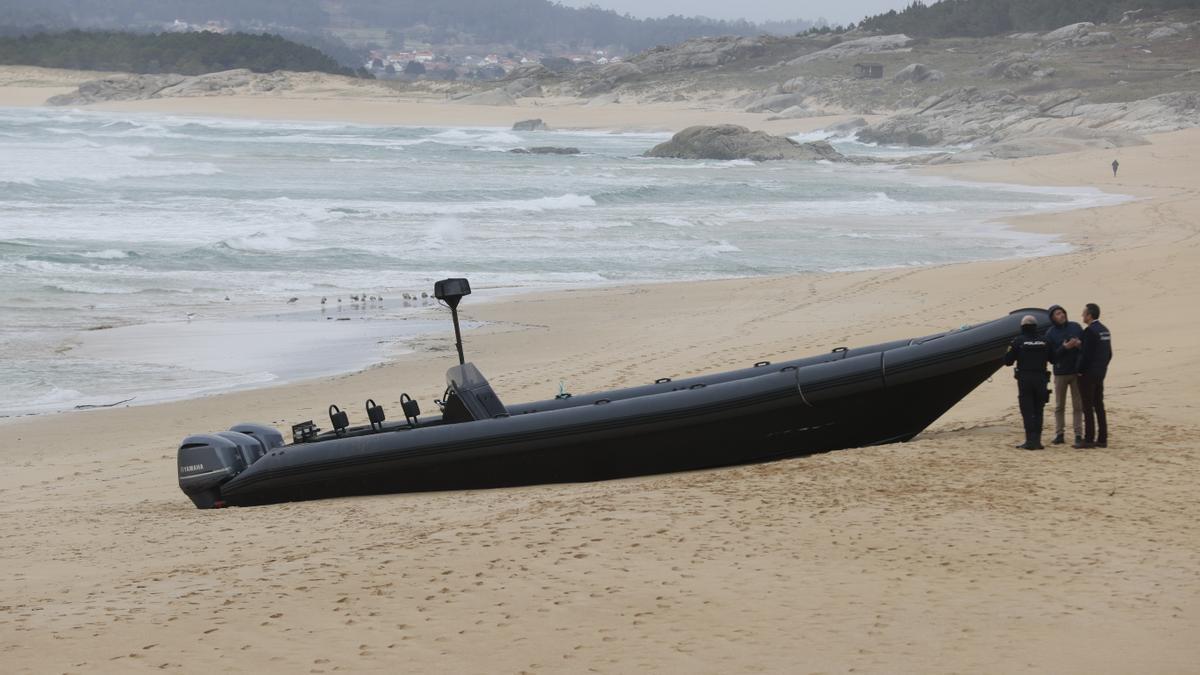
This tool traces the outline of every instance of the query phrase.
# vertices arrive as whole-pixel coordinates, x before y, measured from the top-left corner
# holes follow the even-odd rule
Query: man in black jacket
[[[1046,369],[1050,359],[1049,345],[1045,339],[1037,334],[1037,321],[1031,314],[1021,319],[1021,335],[1013,340],[1005,357],[1005,365],[1016,365],[1015,377],[1018,384],[1018,399],[1024,427],[1026,440],[1016,448],[1034,450],[1044,449],[1041,440],[1044,406],[1047,400],[1047,383],[1049,375]]]
[[[1083,312],[1082,318],[1086,326],[1081,343],[1081,354],[1079,366],[1079,380],[1085,420],[1084,431],[1084,438],[1072,446],[1078,448],[1107,447],[1107,421],[1103,397],[1104,383],[1108,366],[1112,358],[1111,335],[1108,329],[1099,321],[1100,309],[1095,303],[1088,303]]]
[[[1052,305],[1048,311],[1052,324],[1045,335],[1050,348],[1053,368],[1055,403],[1055,435],[1052,444],[1061,444],[1065,442],[1065,413],[1067,393],[1071,397],[1074,438],[1074,443],[1079,443],[1083,437],[1083,413],[1078,378],[1078,368],[1083,330],[1079,324],[1069,320],[1066,310],[1058,305]]]

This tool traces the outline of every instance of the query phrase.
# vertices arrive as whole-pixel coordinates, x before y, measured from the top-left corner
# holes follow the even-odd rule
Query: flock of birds
[[[323,295],[319,300],[322,314],[326,312],[328,303],[335,301],[340,312],[344,304],[348,304],[353,309],[383,306],[384,296],[380,294],[371,294],[361,293],[348,295],[349,302],[345,303],[342,297],[331,298]],[[401,295],[402,307],[417,307],[428,306],[434,303],[434,299],[426,291],[419,294],[404,292]],[[287,299],[285,304],[291,305],[299,302],[301,297],[293,296]],[[199,315],[194,312],[188,312],[185,319],[190,322]],[[230,301],[230,296],[225,296],[224,301]]]
[[[352,306],[360,304],[368,304],[383,303],[384,297],[379,295],[355,294],[348,296]],[[429,304],[430,297],[427,292],[422,292],[419,297],[415,294],[406,293],[402,293],[402,299],[405,307],[412,306],[411,303],[418,302],[420,306]],[[319,301],[322,306],[326,305],[329,301],[328,296],[322,296]],[[290,297],[286,303],[291,304],[295,303],[300,299],[297,297]],[[336,301],[340,306],[343,302],[343,298],[337,296]]]

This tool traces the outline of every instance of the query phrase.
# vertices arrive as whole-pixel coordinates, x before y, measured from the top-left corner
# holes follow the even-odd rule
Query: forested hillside
[[[944,0],[933,4],[916,1],[900,12],[893,11],[866,18],[859,24],[861,28],[888,33],[904,33],[914,37],[982,37],[1010,32],[1043,31],[1074,23],[1087,21],[1097,23],[1120,20],[1124,12],[1138,10],[1144,13],[1171,9],[1200,8],[1200,0]]]
[[[269,72],[277,70],[312,71],[340,74],[353,74],[320,51],[273,35],[219,34],[204,32],[185,33],[139,34],[115,32],[85,32],[75,31],[0,38],[0,65],[29,65],[56,68],[193,75],[245,67],[256,72]]]
[[[746,21],[731,22],[679,16],[641,20],[594,7],[570,8],[545,0],[342,0],[333,3],[320,0],[91,0],[0,0],[0,33],[18,27],[152,30],[157,31],[177,20],[193,24],[218,22],[237,30],[267,31],[293,36],[293,31],[350,36],[372,31],[404,37],[415,35],[435,44],[462,43],[504,43],[532,50],[550,45],[617,46],[633,51],[707,35],[753,35],[763,29]],[[800,21],[788,25],[808,27],[809,23]]]

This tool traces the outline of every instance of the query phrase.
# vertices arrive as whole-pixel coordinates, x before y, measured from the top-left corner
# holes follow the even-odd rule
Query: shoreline
[[[896,269],[539,292],[462,306],[463,317],[486,323],[465,337],[466,349],[505,401],[544,399],[564,381],[569,391],[598,390],[938,331],[1031,305],[1100,303],[1117,345],[1108,385],[1112,445],[1105,452],[1011,450],[1020,430],[1011,378],[1003,369],[910,443],[844,451],[753,466],[588,484],[357,498],[209,512],[195,511],[175,486],[174,445],[186,433],[225,428],[248,417],[279,427],[320,414],[331,401],[354,405],[371,396],[393,414],[403,390],[424,403],[441,390],[442,373],[454,360],[445,333],[413,341],[411,354],[358,373],[171,403],[0,421],[9,439],[0,453],[14,468],[3,476],[0,566],[11,579],[0,591],[3,652],[15,671],[128,668],[136,664],[202,668],[539,670],[548,667],[705,671],[853,668],[868,671],[1182,672],[1198,658],[1192,637],[1200,623],[1200,511],[1194,488],[1200,479],[1194,342],[1200,323],[1184,309],[1200,300],[1200,194],[1194,158],[1200,151],[1200,129],[1155,136],[1151,145],[1015,160],[918,168],[919,173],[988,182],[1110,186],[1136,198],[1116,205],[1006,219],[1011,228],[1063,235],[1076,249],[1057,256]],[[1117,180],[1105,173],[1113,155],[1122,162]]]
[[[315,350],[296,352],[294,360],[303,366],[282,366],[284,354],[258,354],[277,365],[261,372],[250,355],[230,351],[222,353],[238,358],[242,366],[227,363],[212,372],[229,371],[230,385],[196,383],[189,391],[167,389],[123,390],[102,400],[96,395],[78,397],[53,410],[54,402],[40,403],[27,410],[0,411],[0,425],[14,420],[113,407],[111,400],[126,407],[140,407],[172,402],[180,402],[253,390],[274,390],[302,383],[312,384],[335,377],[346,377],[395,362],[412,351],[407,345],[417,339],[435,340],[441,331],[431,326],[415,334],[390,336],[388,348],[380,349],[373,344],[381,336],[355,322],[364,339],[355,344],[375,354],[369,359],[346,360],[342,368],[308,366],[307,356],[330,362]],[[190,339],[188,335],[202,331],[212,339],[232,339],[243,333],[251,340],[260,340],[264,322],[292,327],[302,315],[328,319],[323,306],[319,317],[311,310],[293,310],[268,316],[261,311],[239,316],[211,317],[183,323],[176,321],[138,321],[117,325],[101,332],[81,332],[73,340],[72,356],[104,354],[110,361],[121,361],[121,352],[113,347],[115,342],[132,334],[131,353],[154,348],[158,360],[138,359],[156,366],[185,365],[182,361],[163,361],[167,338]],[[664,284],[689,284],[701,281],[785,280],[800,275],[894,272],[942,266],[1031,259],[1060,255],[1071,251],[1054,250],[1072,246],[1055,236],[1037,248],[995,257],[928,263],[898,263],[804,272],[681,279],[648,279],[636,282],[620,281],[569,284],[542,291],[529,286],[500,286],[491,298],[481,298],[493,303],[533,293],[552,293],[609,289],[614,291],[648,289]],[[1054,194],[1071,195],[1069,203],[1029,204],[1029,210],[1015,216],[999,216],[979,221],[978,225],[1008,232],[1023,232],[1009,224],[1011,218],[1103,207],[1132,198],[1087,187],[1068,190],[1041,188]],[[358,319],[428,323],[435,321],[433,313],[395,315],[396,309],[384,313],[382,306],[370,310],[379,316],[340,316],[340,304],[336,316],[340,322]],[[990,184],[938,176],[937,180],[969,187],[995,186],[998,191],[1032,192],[1035,187],[1012,183]],[[885,167],[920,176],[909,167],[901,165]],[[330,326],[320,321],[312,329],[327,332]],[[342,349],[353,346],[350,342],[327,347]],[[247,381],[234,373],[256,376]],[[394,297],[397,289],[381,288]],[[203,345],[196,344],[188,351],[194,351]]]
[[[106,402],[121,399],[120,403],[129,407],[144,407],[170,402],[188,401],[231,393],[255,390],[274,390],[302,383],[313,384],[334,377],[351,376],[369,369],[387,365],[396,361],[402,354],[410,352],[405,345],[417,338],[396,339],[393,345],[368,363],[363,360],[353,368],[327,372],[319,375],[291,375],[274,372],[270,378],[260,377],[252,382],[240,382],[226,387],[205,385],[189,393],[167,393],[157,390],[140,392],[141,400],[123,400],[133,392],[123,392],[118,396],[107,397],[103,403],[95,396],[88,396],[73,401],[66,407],[55,410],[47,409],[51,404],[39,405],[37,410],[6,412],[0,415],[0,426],[12,421],[35,417],[49,416],[81,411],[80,406],[89,411],[98,408],[107,408]],[[806,275],[843,274],[851,272],[878,272],[911,270],[941,266],[1038,258],[1063,254],[1049,251],[1060,246],[1049,241],[1036,252],[1029,251],[993,258],[972,259],[949,262],[923,263],[901,263],[800,273]],[[1093,194],[1079,196],[1076,201],[1089,200],[1086,205],[1074,203],[1051,205],[1044,209],[1032,204],[1024,215],[1051,214],[1066,211],[1101,207],[1127,198],[1123,195],[1098,191]],[[656,279],[634,283],[624,281],[603,283],[572,285],[549,291],[555,293],[597,289],[632,289],[670,283],[688,284],[713,278],[680,279]],[[216,320],[231,327],[228,336],[232,337],[239,324],[250,329],[256,320],[256,314],[241,317],[195,321],[187,323],[199,331]],[[944,176],[945,172],[923,172],[910,166],[890,164],[884,168],[899,170],[910,176],[931,175],[945,181],[968,186],[983,186],[988,184]],[[980,221],[982,225],[1013,232],[1022,232],[1021,228],[1011,226],[1012,216],[1003,216]],[[116,329],[124,333],[129,331],[131,326],[157,326],[157,333],[169,333],[175,330],[171,324],[150,322],[144,323],[123,324]],[[530,288],[514,287],[502,287],[498,303],[510,297],[541,292]],[[788,279],[797,275],[793,274],[769,274],[720,278],[716,280]],[[1012,189],[1018,191],[1035,188],[1017,183],[1000,184],[999,190]],[[87,334],[89,343],[112,341],[107,331],[103,336]],[[129,103],[140,113],[161,114],[161,112],[142,110],[140,105],[146,101]],[[214,117],[206,112],[197,119],[240,119],[226,115]],[[431,330],[416,337],[433,340],[440,332],[436,330]],[[610,133],[634,133],[624,129],[606,129]],[[1076,192],[1096,189],[1092,187],[1071,187]],[[392,122],[385,126],[403,128],[409,125]],[[195,99],[168,99],[172,102],[191,102]],[[145,328],[142,332],[155,332],[156,328]],[[424,320],[434,320],[427,311]],[[222,98],[215,98],[208,103],[221,102]],[[485,127],[489,129],[501,129],[505,127]],[[1057,233],[1049,233],[1057,239]],[[86,107],[85,111],[95,107]],[[276,315],[277,320],[283,315]]]

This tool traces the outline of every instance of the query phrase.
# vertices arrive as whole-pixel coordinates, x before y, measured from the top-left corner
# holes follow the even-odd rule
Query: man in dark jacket
[[[1099,321],[1100,309],[1095,303],[1088,303],[1083,312],[1082,318],[1086,326],[1081,343],[1081,355],[1079,365],[1079,381],[1085,421],[1084,438],[1072,447],[1078,448],[1107,447],[1107,421],[1103,397],[1104,383],[1108,366],[1112,358],[1111,335],[1108,329]]]
[[[1042,450],[1041,437],[1044,406],[1047,400],[1047,383],[1049,375],[1046,369],[1050,359],[1049,345],[1045,339],[1037,334],[1037,321],[1031,314],[1021,319],[1021,335],[1013,340],[1005,357],[1005,365],[1016,365],[1015,375],[1018,385],[1018,399],[1025,431],[1026,442],[1015,447],[1022,449],[1033,450]]]
[[[1078,368],[1083,334],[1083,330],[1079,324],[1069,320],[1066,310],[1058,305],[1052,305],[1048,310],[1052,324],[1044,336],[1050,347],[1053,367],[1055,402],[1055,435],[1052,444],[1064,444],[1066,396],[1070,392],[1073,421],[1074,442],[1079,443],[1083,437],[1083,413],[1078,378]]]

